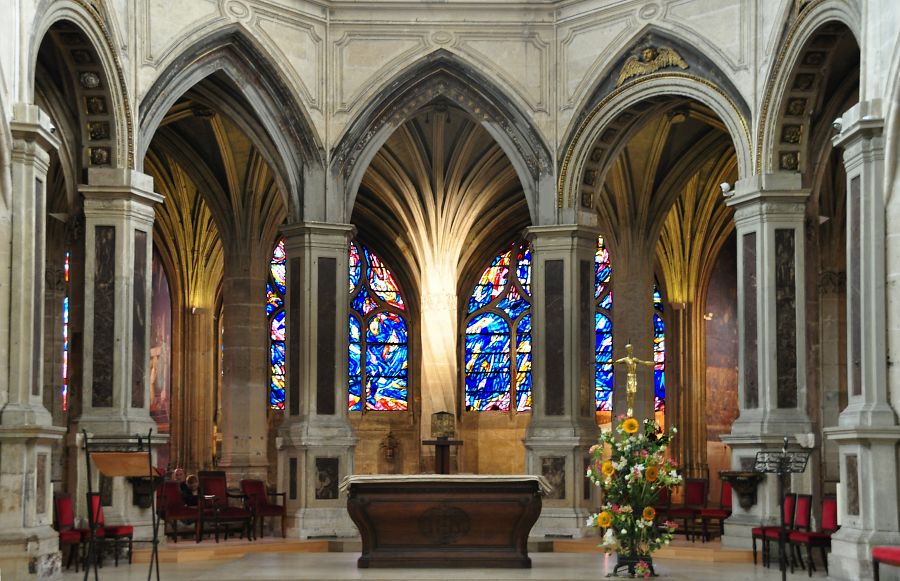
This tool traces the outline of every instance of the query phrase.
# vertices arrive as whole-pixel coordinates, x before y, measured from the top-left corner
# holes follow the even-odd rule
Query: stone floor
[[[193,563],[162,563],[160,579],[166,581],[266,581],[286,580],[307,581],[468,581],[510,581],[527,580],[550,581],[595,581],[606,576],[614,564],[614,558],[598,554],[572,553],[532,553],[533,568],[529,570],[503,570],[467,569],[449,570],[397,569],[361,570],[356,567],[357,553],[255,553],[234,560]],[[715,563],[695,561],[658,559],[656,568],[660,578],[673,580],[708,581],[775,580],[781,578],[777,570],[743,563]],[[143,563],[114,567],[109,564],[100,570],[99,578],[105,581],[143,581],[147,579],[148,564]],[[82,579],[84,574],[69,571],[62,578],[67,581]],[[790,578],[807,579],[806,571],[799,571]],[[824,578],[824,572],[818,572],[813,577]]]

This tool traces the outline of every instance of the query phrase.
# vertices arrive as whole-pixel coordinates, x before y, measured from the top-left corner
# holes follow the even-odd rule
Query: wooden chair
[[[93,493],[89,495],[89,502],[94,521],[96,524],[97,538],[102,540],[102,545],[111,540],[113,541],[114,559],[116,567],[118,566],[119,554],[119,542],[128,539],[128,562],[132,564],[133,548],[133,526],[125,524],[119,525],[106,525],[105,522],[99,493]],[[98,552],[98,556],[102,554],[102,552]]]
[[[810,578],[815,567],[812,548],[819,547],[827,576],[828,566],[826,550],[830,548],[832,534],[839,528],[837,522],[837,503],[836,498],[831,497],[823,499],[821,531],[817,532],[801,531],[791,531],[787,537],[792,549],[792,554],[794,551],[802,568],[803,561],[800,549],[800,545],[805,545],[809,565],[807,569]],[[793,572],[793,559],[792,561],[792,574]],[[798,509],[801,507],[798,501]]]
[[[263,538],[264,518],[269,517],[280,517],[281,523],[282,536],[286,539],[286,493],[268,492],[265,484],[262,480],[250,479],[243,479],[240,483],[241,491],[245,495],[254,520],[254,532],[258,522],[259,528],[259,538]],[[275,502],[270,502],[270,497],[282,497],[282,505]]]
[[[722,481],[720,495],[719,508],[705,508],[700,510],[700,517],[702,521],[703,542],[710,540],[709,529],[709,522],[717,520],[719,524],[720,538],[724,533],[724,520],[730,516],[732,512],[732,493],[730,481]]]
[[[196,536],[196,524],[199,517],[197,506],[187,506],[184,502],[181,491],[181,482],[170,480],[165,482],[158,490],[158,513],[164,525],[164,536],[171,534],[176,544],[178,540],[178,521],[194,522]],[[167,532],[167,527],[170,523],[172,527],[171,533]]]
[[[251,513],[246,507],[245,496],[241,494],[231,494],[227,489],[225,472],[221,471],[200,471],[198,475],[200,486],[199,505],[197,525],[196,542],[200,541],[203,531],[204,522],[213,521],[215,530],[215,541],[219,543],[219,529],[221,524],[236,523],[241,524],[241,538],[246,530],[248,540],[251,539]],[[237,499],[241,501],[241,507],[233,506],[229,503],[229,499]],[[229,529],[225,526],[225,538],[228,539]]]
[[[82,547],[84,541],[90,533],[89,529],[75,528],[74,523],[74,513],[72,499],[67,495],[59,495],[54,498],[54,528],[59,534],[59,545],[62,552],[64,547],[69,547],[69,553],[65,568],[69,569],[74,558],[77,573],[79,570],[79,565],[82,558]]]
[[[706,479],[693,479],[689,478],[684,480],[684,500],[683,505],[669,509],[670,518],[682,520],[686,537],[693,541],[691,530],[702,509],[706,507],[707,493],[707,489],[708,483]]]
[[[786,535],[796,531],[808,531],[811,527],[811,516],[812,496],[807,494],[797,494],[796,497],[794,515],[790,526],[786,525]],[[770,542],[778,543],[780,534],[780,527],[772,527],[765,531],[763,535],[763,549],[764,557],[768,557],[764,564],[768,567],[771,559],[771,551],[768,546]],[[789,554],[790,562],[792,569],[794,565],[793,554]],[[786,538],[786,548],[791,548],[788,543]]]
[[[896,567],[900,567],[900,547],[884,546],[872,547],[873,573],[873,577],[874,581],[879,581],[879,565],[884,564]]]
[[[656,511],[656,519],[659,524],[669,519],[669,512],[671,508],[671,499],[670,490],[662,488],[657,491],[657,498],[653,506]]]
[[[754,565],[757,564],[757,539],[761,540],[763,552],[763,563],[767,566],[768,562],[767,547],[765,540],[765,536],[768,530],[773,529],[778,530],[780,525],[775,526],[764,526],[756,527],[751,530],[753,555]],[[797,495],[793,493],[786,493],[783,502],[784,521],[786,527],[791,528],[793,523],[794,513]]]

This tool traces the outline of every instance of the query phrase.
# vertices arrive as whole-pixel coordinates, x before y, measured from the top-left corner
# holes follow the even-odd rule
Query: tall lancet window
[[[665,361],[666,357],[665,346],[665,325],[663,315],[663,304],[658,285],[654,285],[652,294],[654,310],[653,319],[653,359],[655,363],[654,370],[655,412],[656,419],[660,426],[664,426],[665,398]]]
[[[611,268],[609,252],[605,245],[603,238],[599,236],[595,259],[595,388],[595,399],[598,424],[607,424],[611,422],[612,414],[612,395],[614,382],[613,354],[612,294],[611,289]]]
[[[408,328],[404,316],[405,304],[394,276],[380,258],[364,246],[351,242],[349,250],[349,290],[351,299],[349,319],[349,400],[349,411],[378,410],[408,410]]]
[[[513,401],[518,412],[530,410],[532,405],[531,344],[531,252],[527,243],[521,242],[498,254],[484,271],[469,300],[465,344],[465,393],[467,410],[478,411],[498,410],[509,411]]]
[[[64,255],[64,280],[65,286],[62,311],[62,330],[63,342],[62,365],[62,384],[61,388],[62,410],[67,412],[68,404],[68,388],[69,368],[68,364],[69,346],[69,287],[70,265],[70,252],[66,251]]]
[[[285,400],[285,317],[284,300],[286,289],[286,261],[284,240],[282,237],[275,246],[270,262],[269,276],[266,287],[267,293],[266,311],[270,336],[270,379],[269,404],[272,409],[284,410]]]

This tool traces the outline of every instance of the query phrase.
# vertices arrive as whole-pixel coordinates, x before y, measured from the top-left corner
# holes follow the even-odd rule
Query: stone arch
[[[7,108],[3,98],[7,95],[2,67],[0,65],[0,111],[4,112],[0,116],[0,211],[4,211],[9,208],[12,197],[11,168],[11,159],[12,137],[6,114]]]
[[[157,129],[168,111],[186,92],[214,73],[222,72],[239,88],[263,127],[266,139],[247,133],[274,167],[277,183],[284,196],[290,221],[301,221],[304,213],[304,191],[324,189],[324,149],[320,143],[307,112],[268,56],[239,25],[233,25],[219,30],[193,44],[176,57],[157,78],[140,103],[140,120],[138,158],[142,160]]]
[[[71,76],[71,83],[76,99],[75,110],[78,116],[78,140],[81,152],[80,159],[82,167],[123,167],[134,168],[134,143],[132,109],[125,76],[116,50],[117,40],[106,24],[107,18],[94,3],[83,0],[66,0],[57,2],[45,0],[37,8],[36,13],[41,15],[33,27],[31,48],[28,63],[25,100],[31,100],[34,94],[37,70],[38,51],[45,42],[55,42]]]
[[[339,220],[349,221],[357,191],[368,165],[389,136],[399,127],[424,107],[437,101],[444,100],[467,112],[497,141],[518,174],[529,208],[532,224],[546,223],[555,218],[546,211],[547,204],[541,198],[541,183],[552,176],[552,154],[529,118],[500,87],[457,56],[441,48],[424,57],[402,72],[365,106],[349,125],[333,151],[330,173],[340,192],[343,207],[331,209]]]
[[[557,198],[560,209],[581,206],[590,207],[596,187],[602,186],[609,165],[619,147],[626,142],[621,136],[633,130],[636,119],[651,112],[665,110],[672,97],[682,97],[705,105],[714,112],[731,138],[737,155],[739,177],[745,177],[751,170],[751,144],[748,124],[738,105],[729,95],[714,84],[704,79],[682,73],[654,73],[629,82],[614,90],[587,112],[574,132],[568,145],[565,149],[558,181]]]
[[[766,84],[757,130],[755,160],[755,172],[760,174],[781,171],[804,171],[808,163],[812,113],[817,95],[822,92],[839,45],[848,30],[858,47],[861,36],[861,16],[853,3],[830,0],[815,0],[802,5],[789,24]]]
[[[557,187],[558,208],[576,208],[581,198],[592,198],[594,185],[602,185],[605,174],[617,148],[624,143],[623,135],[635,128],[635,121],[644,114],[665,110],[672,97],[684,98],[703,104],[714,112],[731,138],[738,155],[739,175],[743,177],[751,172],[751,142],[748,121],[750,110],[742,95],[727,76],[713,60],[698,51],[687,41],[650,25],[641,30],[626,47],[598,77],[599,83],[569,129],[561,147],[561,162]],[[636,74],[620,80],[620,75],[632,57],[648,46],[675,50],[685,66],[663,67],[647,74]]]

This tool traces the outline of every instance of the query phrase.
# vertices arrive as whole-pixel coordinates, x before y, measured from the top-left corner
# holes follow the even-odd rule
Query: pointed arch
[[[42,16],[35,20],[31,37],[36,39],[30,48],[23,100],[30,101],[34,99],[38,54],[42,46],[51,36],[61,51],[67,68],[72,77],[71,82],[76,94],[75,109],[79,117],[80,145],[84,151],[81,157],[84,166],[135,167],[135,160],[132,105],[124,72],[115,47],[122,45],[106,24],[110,20],[102,11],[102,4],[80,0],[43,0],[35,11]]]
[[[603,72],[600,83],[570,128],[563,142],[561,163],[557,185],[557,201],[559,209],[576,207],[582,198],[590,199],[595,184],[601,185],[613,156],[608,154],[621,140],[622,134],[632,128],[635,118],[651,110],[664,108],[673,96],[698,102],[713,111],[731,138],[738,156],[739,175],[743,177],[752,171],[752,152],[749,124],[750,110],[742,95],[724,72],[709,58],[698,51],[686,41],[654,27],[648,27],[640,32],[627,47]],[[672,48],[682,57],[688,68],[664,68],[652,73],[628,79],[617,87],[618,73],[633,54],[644,45]],[[582,185],[587,185],[589,192],[582,192]]]
[[[389,136],[406,121],[427,106],[442,100],[466,111],[497,141],[515,169],[523,188],[533,223],[538,224],[549,220],[544,205],[553,206],[540,198],[541,182],[552,177],[552,154],[529,118],[497,84],[453,53],[440,49],[429,54],[403,71],[366,105],[349,125],[334,150],[329,175],[343,194],[343,207],[331,209],[342,221],[349,221],[359,185],[370,162]]]
[[[831,28],[844,26],[852,34],[857,46],[861,46],[861,15],[854,3],[835,0],[815,0],[805,4],[788,24],[777,56],[768,75],[756,132],[755,172],[759,174],[780,171],[803,171],[807,160],[811,129],[810,124],[811,112],[817,106],[805,97],[813,89],[823,90],[822,85],[828,73],[830,61],[837,43],[832,41],[810,52],[811,41],[831,35]],[[809,64],[809,71],[798,71],[798,67]],[[812,57],[822,60],[808,61]]]
[[[284,195],[290,221],[304,221],[304,192],[324,190],[324,149],[319,140],[311,120],[300,100],[286,83],[269,56],[239,25],[233,25],[219,30],[196,42],[175,58],[157,78],[140,103],[140,120],[138,158],[142,160],[154,135],[166,114],[185,93],[215,73],[221,72],[236,85],[264,129],[265,138],[253,133],[248,134],[273,167],[280,192]]]

